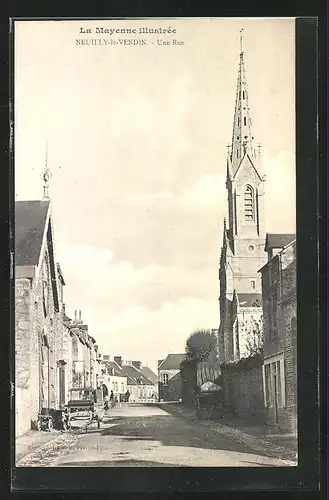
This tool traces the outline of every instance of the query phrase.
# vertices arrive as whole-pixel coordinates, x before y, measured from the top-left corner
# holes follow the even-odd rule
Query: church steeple
[[[238,72],[236,95],[232,139],[232,143],[230,153],[230,158],[232,166],[233,175],[235,174],[245,154],[248,153],[252,160],[256,160],[256,150],[254,146],[254,138],[252,134],[252,126],[251,115],[249,105],[249,100],[248,89],[244,57],[242,31],[244,30],[240,30],[240,58]]]

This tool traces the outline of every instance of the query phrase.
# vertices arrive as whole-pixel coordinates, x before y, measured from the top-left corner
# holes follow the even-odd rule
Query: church
[[[257,346],[257,339],[262,328],[262,298],[261,277],[258,271],[266,263],[265,242],[265,176],[262,170],[260,148],[256,146],[255,139],[252,133],[252,125],[245,65],[242,38],[240,38],[240,58],[239,62],[232,139],[231,144],[228,148],[226,182],[228,204],[227,209],[228,218],[223,220],[223,235],[219,269],[220,291],[219,303],[220,315],[220,324],[218,332],[218,354],[221,363],[236,361],[249,355]]]

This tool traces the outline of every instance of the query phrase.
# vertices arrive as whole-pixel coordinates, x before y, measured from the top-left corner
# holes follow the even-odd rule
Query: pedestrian
[[[127,390],[125,394],[125,401],[128,402],[129,402],[130,394],[129,390]]]

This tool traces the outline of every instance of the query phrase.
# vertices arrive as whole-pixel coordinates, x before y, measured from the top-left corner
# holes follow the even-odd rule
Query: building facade
[[[182,399],[182,385],[181,364],[186,358],[186,354],[170,354],[163,360],[158,360],[158,395],[159,401],[178,401]]]
[[[127,384],[130,395],[129,402],[149,402],[157,400],[157,389],[152,380],[151,380],[142,373],[142,365],[141,361],[126,361],[123,365],[123,369],[127,377]]]
[[[115,360],[111,361],[107,355],[102,357],[101,366],[101,374],[99,378],[99,382],[103,385],[103,393],[109,396],[112,390],[115,397],[119,400],[123,398],[126,393],[128,388],[127,383],[127,378],[122,367],[122,362],[121,357],[116,357],[116,362]]]
[[[275,425],[289,432],[297,432],[297,311],[296,288],[296,241],[294,235],[268,234],[266,240],[266,248],[268,255],[268,263],[261,268],[262,283],[264,326],[264,357],[263,374],[264,402],[266,410],[266,419],[268,424]]]
[[[232,142],[228,149],[227,162],[226,185],[228,200],[228,223],[224,220],[219,272],[220,288],[219,306],[220,312],[220,323],[218,333],[218,346],[219,358],[221,362],[236,361],[241,358],[248,355],[248,332],[253,330],[254,322],[258,323],[262,321],[262,306],[261,281],[258,271],[267,260],[264,252],[265,238],[265,208],[264,204],[265,190],[265,177],[262,171],[260,148],[255,147],[255,139],[252,133],[252,124],[249,103],[249,98],[243,50],[241,50],[238,74],[232,137]]]
[[[15,203],[15,393],[16,435],[20,435],[28,431],[36,420],[38,413],[45,409],[58,406],[63,399],[62,371],[67,369],[67,364],[63,357],[63,339],[68,333],[62,319],[62,289],[64,281],[54,260],[53,229],[50,201],[22,201]]]
[[[55,262],[53,227],[50,200],[40,201],[20,201],[15,203],[15,418],[15,430],[16,436],[22,435],[35,426],[39,413],[64,408],[69,398],[69,390],[79,384],[96,388],[99,368],[95,339],[88,333],[88,326],[83,324],[81,316],[73,321],[66,315],[63,299],[65,283],[62,271],[59,264]]]

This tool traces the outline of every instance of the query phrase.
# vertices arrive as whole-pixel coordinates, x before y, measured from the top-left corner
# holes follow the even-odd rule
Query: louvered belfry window
[[[245,219],[247,221],[254,221],[254,196],[252,187],[248,185],[246,187],[244,199]]]

